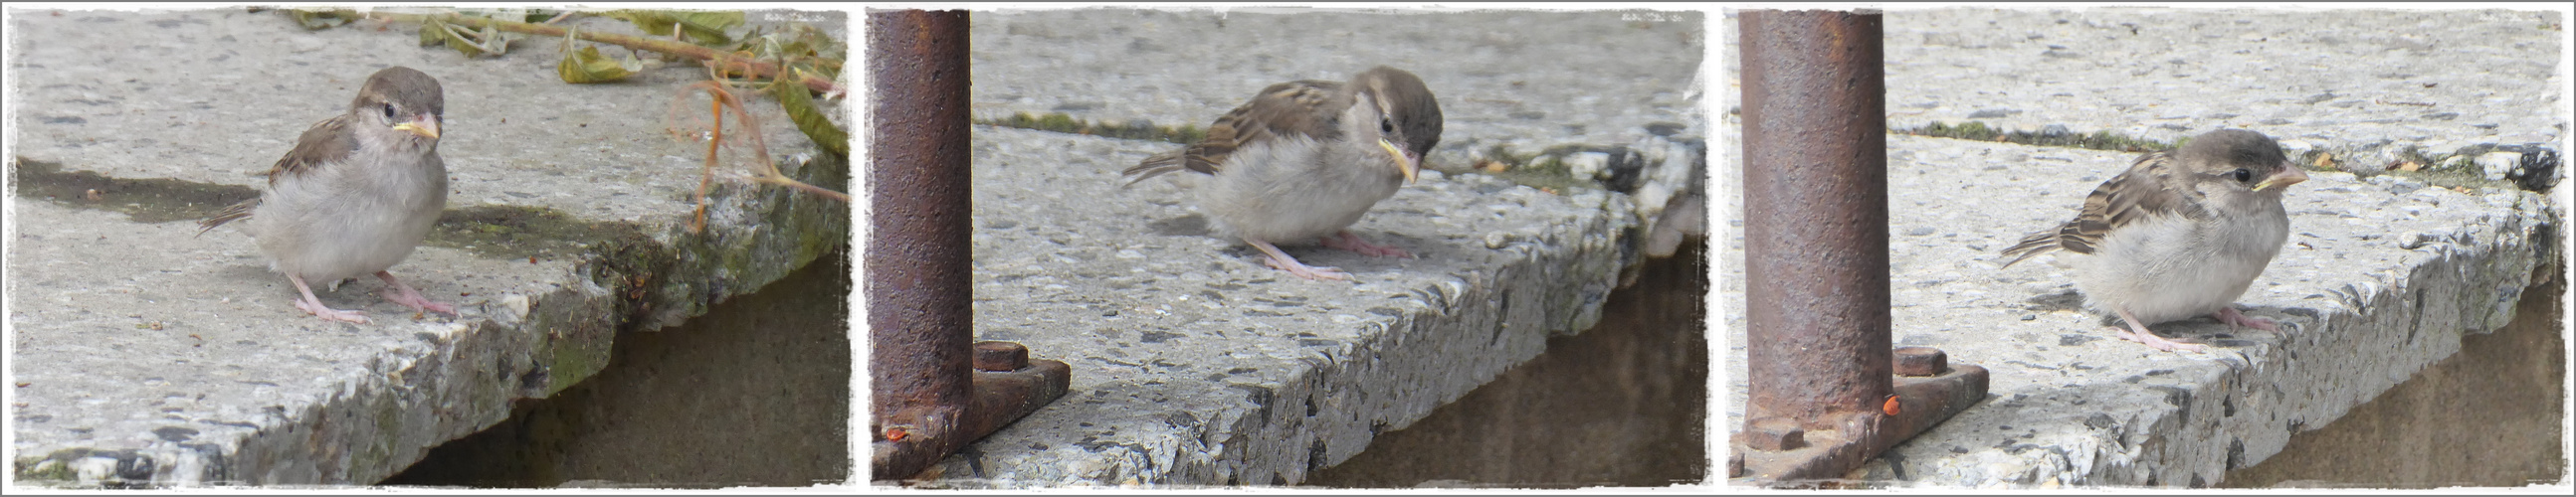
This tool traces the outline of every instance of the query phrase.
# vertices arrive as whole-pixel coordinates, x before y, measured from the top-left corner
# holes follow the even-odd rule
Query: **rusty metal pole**
[[[1069,367],[1060,361],[1028,361],[1026,348],[1006,342],[974,343],[970,264],[970,184],[967,14],[963,11],[905,11],[869,12],[867,28],[873,129],[869,163],[872,231],[865,260],[871,341],[873,473],[877,480],[909,478],[967,444],[1061,396],[1069,380]]]
[[[1885,397],[1891,372],[1884,103],[1880,15],[1825,11],[1743,11],[1741,17],[1746,260],[1750,390],[1749,418],[1823,419],[1827,414],[1862,410],[1862,398]]]
[[[1892,362],[1884,99],[1881,16],[1873,11],[1745,11],[1740,14],[1749,394],[1742,436],[1736,437],[1747,475],[1765,483],[1834,478],[1973,401],[1953,401],[1973,370],[1975,399],[1984,395],[1984,370],[1965,364],[1938,385],[1899,402]]]

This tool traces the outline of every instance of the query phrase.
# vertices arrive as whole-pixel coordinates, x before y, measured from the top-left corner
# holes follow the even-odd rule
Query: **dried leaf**
[[[300,25],[309,30],[318,30],[338,26],[363,17],[352,9],[331,9],[325,10],[303,9],[286,9],[286,14]]]
[[[507,44],[512,39],[495,28],[488,27],[479,32],[460,25],[445,23],[432,19],[424,22],[420,37],[423,46],[435,43],[443,43],[468,58],[489,54],[499,54],[506,53]]]
[[[771,88],[773,94],[798,128],[812,141],[835,154],[845,156],[849,155],[849,137],[843,130],[829,120],[822,110],[813,102],[808,89],[795,81],[801,78],[802,71],[796,73],[799,78],[781,78]]]
[[[579,84],[608,82],[618,80],[632,75],[641,68],[641,62],[630,57],[634,67],[629,67],[615,59],[604,56],[599,51],[597,46],[584,46],[581,50],[567,52],[558,64],[558,74],[565,82]]]
[[[445,23],[435,18],[425,18],[418,31],[419,37],[419,45],[425,47],[444,43],[448,36],[445,30]]]
[[[685,11],[663,10],[619,10],[609,12],[606,16],[628,21],[647,33],[658,36],[673,36],[675,26],[693,44],[710,47],[720,47],[732,44],[732,38],[725,33],[727,29],[745,24],[745,15],[739,11]]]

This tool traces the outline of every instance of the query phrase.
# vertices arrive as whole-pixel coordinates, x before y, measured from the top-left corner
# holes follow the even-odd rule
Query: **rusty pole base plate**
[[[872,478],[879,480],[913,479],[956,450],[985,437],[1062,397],[1069,390],[1070,368],[1064,361],[1034,360],[1013,371],[973,371],[973,405],[965,408],[950,433],[943,434],[937,426],[908,427],[911,431],[882,427],[873,435]]]
[[[1845,475],[1902,441],[1912,438],[1984,399],[1988,388],[1988,372],[1980,366],[1963,364],[1952,366],[1937,376],[1919,377],[1896,376],[1894,384],[1898,405],[1897,413],[1871,412],[1844,414],[1830,424],[1840,429],[1803,431],[1803,446],[1780,451],[1756,450],[1746,446],[1747,435],[1735,435],[1729,463],[1731,485],[1773,487],[1815,487],[1835,483],[1861,483],[1845,481]],[[1741,457],[1741,472],[1736,472],[1736,457]]]

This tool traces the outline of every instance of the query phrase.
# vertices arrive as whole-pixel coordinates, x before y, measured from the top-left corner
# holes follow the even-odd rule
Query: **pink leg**
[[[288,274],[290,281],[301,293],[302,299],[294,303],[300,309],[329,321],[338,321],[354,323],[366,323],[370,321],[359,311],[347,311],[331,309],[319,301],[307,284],[299,275]]]
[[[2197,352],[2205,349],[2203,345],[2178,342],[2164,339],[2151,332],[2146,326],[2124,310],[2114,310],[2127,325],[2127,329],[2117,329],[2119,337],[2144,344],[2162,351],[2172,352],[2178,350],[2189,352]]]
[[[1408,252],[1390,245],[1379,245],[1371,243],[1347,230],[1343,230],[1333,235],[1328,235],[1322,238],[1322,244],[1328,247],[1360,253],[1366,255],[1385,257],[1390,256],[1395,257],[1414,258]]]
[[[458,315],[451,305],[432,301],[422,296],[412,288],[402,283],[387,271],[380,271],[374,274],[389,285],[389,289],[394,290],[397,294],[385,296],[387,300],[409,307],[421,312],[436,312],[448,314],[454,317]]]
[[[1265,253],[1268,257],[1266,262],[1270,267],[1286,271],[1309,280],[1319,279],[1346,280],[1348,275],[1337,269],[1332,267],[1307,266],[1300,263],[1271,244],[1262,240],[1244,239],[1247,243]]]
[[[2246,327],[2276,332],[2280,331],[2273,320],[2245,316],[2231,304],[2222,306],[2213,316],[2221,322],[2234,326]]]

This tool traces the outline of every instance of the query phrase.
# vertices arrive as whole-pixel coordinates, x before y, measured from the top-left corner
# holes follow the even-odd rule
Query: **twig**
[[[452,24],[490,28],[527,34],[578,39],[623,46],[628,48],[683,56],[714,63],[757,77],[776,78],[780,73],[779,66],[739,53],[731,53],[686,43],[607,33],[580,33],[576,36],[564,27],[506,21],[448,13],[427,15],[422,17]],[[797,82],[815,91],[838,94],[838,89],[833,82],[814,75],[802,75]]]
[[[701,183],[697,196],[696,215],[692,231],[702,230],[705,222],[706,196],[712,182],[714,171],[718,164],[718,149],[725,138],[722,129],[725,111],[730,108],[737,121],[742,123],[752,147],[752,151],[759,161],[752,179],[758,183],[791,188],[845,203],[851,200],[847,194],[808,184],[787,176],[779,170],[767,151],[765,138],[760,132],[759,119],[749,112],[740,99],[718,79],[693,83],[683,88],[682,92],[703,91],[711,97],[711,113],[713,118]],[[673,128],[675,136],[685,136]],[[679,108],[675,99],[673,109]]]

